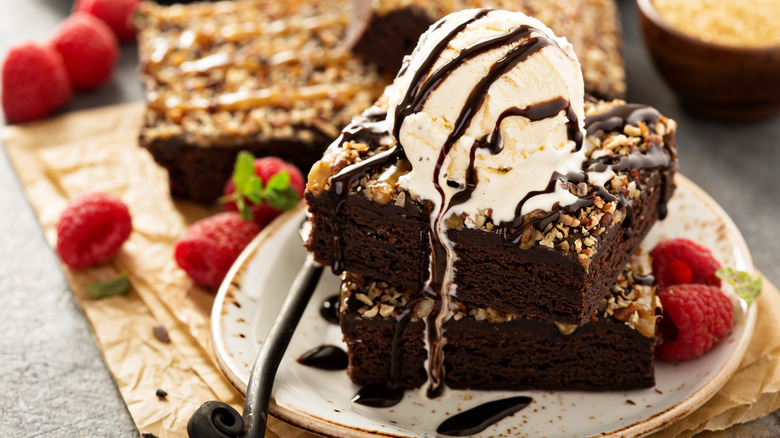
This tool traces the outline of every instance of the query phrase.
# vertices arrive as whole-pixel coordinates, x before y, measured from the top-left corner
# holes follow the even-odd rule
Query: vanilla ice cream
[[[566,183],[556,184],[553,175],[581,174],[583,159],[584,85],[580,65],[571,46],[565,39],[557,37],[542,23],[521,13],[498,10],[466,10],[446,16],[424,34],[388,92],[388,122],[413,169],[398,182],[413,195],[433,202],[440,213],[465,215],[468,223],[480,213],[489,215],[495,224],[514,221],[518,213],[525,214],[536,209],[551,210],[556,202],[561,207],[572,204],[578,199],[566,189]]]

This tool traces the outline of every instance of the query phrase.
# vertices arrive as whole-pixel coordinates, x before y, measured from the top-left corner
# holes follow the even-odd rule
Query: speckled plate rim
[[[641,437],[660,430],[685,417],[708,401],[733,375],[738,368],[750,343],[756,325],[757,303],[748,308],[745,317],[744,327],[731,353],[705,384],[680,401],[663,411],[616,430],[600,433],[593,437],[622,438]],[[282,228],[286,222],[300,217],[305,208],[302,203],[295,209],[285,213],[263,230],[245,249],[227,275],[217,294],[212,311],[211,320],[212,343],[218,363],[226,377],[242,394],[246,393],[247,382],[241,377],[242,373],[225,360],[227,356],[226,346],[223,341],[224,332],[221,319],[222,309],[226,302],[226,297],[240,291],[242,278],[246,272],[248,264],[260,247]],[[403,438],[409,435],[366,430],[349,426],[314,415],[302,409],[280,408],[272,396],[270,413],[275,417],[308,431],[332,438],[344,437],[353,438],[382,436]],[[712,210],[721,222],[725,232],[735,240],[737,252],[741,253],[747,266],[740,268],[755,272],[747,244],[736,226],[724,210],[703,190],[684,176],[677,174],[675,181],[679,187],[688,192]]]

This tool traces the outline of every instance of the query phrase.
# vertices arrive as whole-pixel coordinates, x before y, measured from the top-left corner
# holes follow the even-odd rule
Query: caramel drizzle
[[[214,111],[219,110],[235,111],[248,110],[262,106],[292,107],[297,102],[319,100],[328,98],[348,100],[359,93],[370,89],[365,86],[354,84],[343,83],[339,84],[318,84],[297,88],[293,90],[279,87],[273,87],[256,90],[244,90],[222,94],[214,98],[193,98],[187,101],[183,101],[177,97],[161,98],[154,92],[150,92],[147,96],[148,105],[152,108],[160,111],[175,110],[185,111],[204,110]]]
[[[346,64],[350,60],[355,58],[345,51],[326,51],[320,50],[315,52],[309,51],[305,52],[294,49],[281,51],[268,58],[263,58],[251,53],[244,55],[237,54],[233,55],[222,52],[215,53],[201,58],[185,62],[176,67],[170,67],[175,72],[186,74],[200,74],[222,68],[233,68],[259,70],[263,68],[300,64],[311,66],[319,66],[326,65],[330,66]]]

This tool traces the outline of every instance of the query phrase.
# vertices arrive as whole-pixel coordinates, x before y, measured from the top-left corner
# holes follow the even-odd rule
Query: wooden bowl
[[[662,76],[676,93],[682,104],[694,112],[715,118],[733,120],[749,120],[765,118],[780,112],[780,45],[763,48],[756,48],[729,46],[706,42],[683,33],[667,22],[655,8],[651,0],[637,0],[640,22],[645,41],[654,63]]]

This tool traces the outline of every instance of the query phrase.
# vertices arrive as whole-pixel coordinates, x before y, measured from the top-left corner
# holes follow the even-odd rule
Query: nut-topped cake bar
[[[341,328],[351,347],[352,368],[372,371],[382,347],[363,354],[367,339],[390,340],[390,364],[373,383],[352,371],[353,380],[369,382],[352,401],[389,406],[403,398],[402,387],[427,381],[427,397],[439,397],[447,387],[497,388],[503,380],[515,387],[614,389],[651,385],[656,305],[651,293],[636,292],[648,306],[608,299],[612,289],[625,265],[656,219],[665,217],[665,205],[673,191],[677,160],[674,122],[649,106],[586,99],[582,69],[572,45],[538,20],[521,13],[494,9],[467,9],[447,15],[425,31],[378,102],[347,126],[310,171],[306,195],[312,227],[306,246],[319,262],[345,273],[347,284],[363,282],[340,305],[360,328],[354,333],[348,321]],[[590,369],[586,374],[566,373],[574,358],[555,352],[580,349],[538,335],[576,328],[578,341],[599,353],[583,358]],[[416,311],[423,340],[404,355],[417,363],[405,379],[399,360]],[[594,324],[604,314],[635,324],[630,335]],[[512,322],[480,327],[482,315]],[[624,382],[615,373],[622,368],[638,379]],[[536,368],[550,369],[550,374],[535,378]],[[522,350],[525,343],[537,351]],[[397,316],[394,300],[400,298]]]
[[[411,53],[419,37],[432,23],[450,13],[469,8],[492,8],[523,12],[538,19],[559,35],[564,35],[572,44],[582,66],[586,92],[599,98],[608,100],[625,97],[625,74],[621,50],[622,42],[618,9],[615,0],[447,0],[434,2],[415,0],[353,0],[353,17],[350,23],[348,42],[356,53],[387,71],[396,72],[400,67],[403,56]]]
[[[447,341],[443,352],[447,386],[454,389],[488,389],[519,390],[532,389],[623,390],[651,387],[654,383],[654,347],[658,338],[656,326],[661,310],[650,273],[649,256],[643,251],[636,251],[586,325],[578,326],[525,318],[495,309],[481,307],[458,300],[451,300],[452,316],[444,325]],[[349,375],[356,384],[367,385],[388,382],[409,389],[423,385],[426,380],[425,360],[424,321],[434,307],[433,301],[412,288],[395,286],[385,282],[372,280],[357,274],[343,273],[340,293],[340,322],[349,354]]]
[[[173,195],[209,203],[219,196],[240,150],[248,150],[257,156],[276,155],[297,165],[305,172],[352,117],[371,105],[387,83],[373,68],[351,53],[343,44],[350,13],[343,0],[293,0],[289,1],[250,0],[164,6],[142,1],[134,20],[139,30],[140,73],[146,92],[146,109],[139,141],[169,173]]]
[[[665,203],[673,193],[677,154],[674,139],[677,124],[650,107],[617,101],[587,101],[585,107],[587,165],[592,168],[612,168],[615,174],[601,188],[583,181],[566,183],[566,189],[579,198],[579,209],[548,212],[534,210],[509,223],[496,223],[487,211],[477,216],[451,216],[446,219],[447,232],[459,252],[454,267],[458,299],[526,317],[580,325],[587,322],[627,261],[629,255],[639,244],[657,218],[665,215]],[[381,129],[384,113],[380,105],[369,110],[346,128],[341,138],[311,170],[306,195],[314,230],[305,245],[322,264],[390,283],[420,289],[430,276],[431,245],[429,231],[430,202],[416,198],[398,184],[398,179],[410,171],[411,165],[399,151],[391,135]]]

